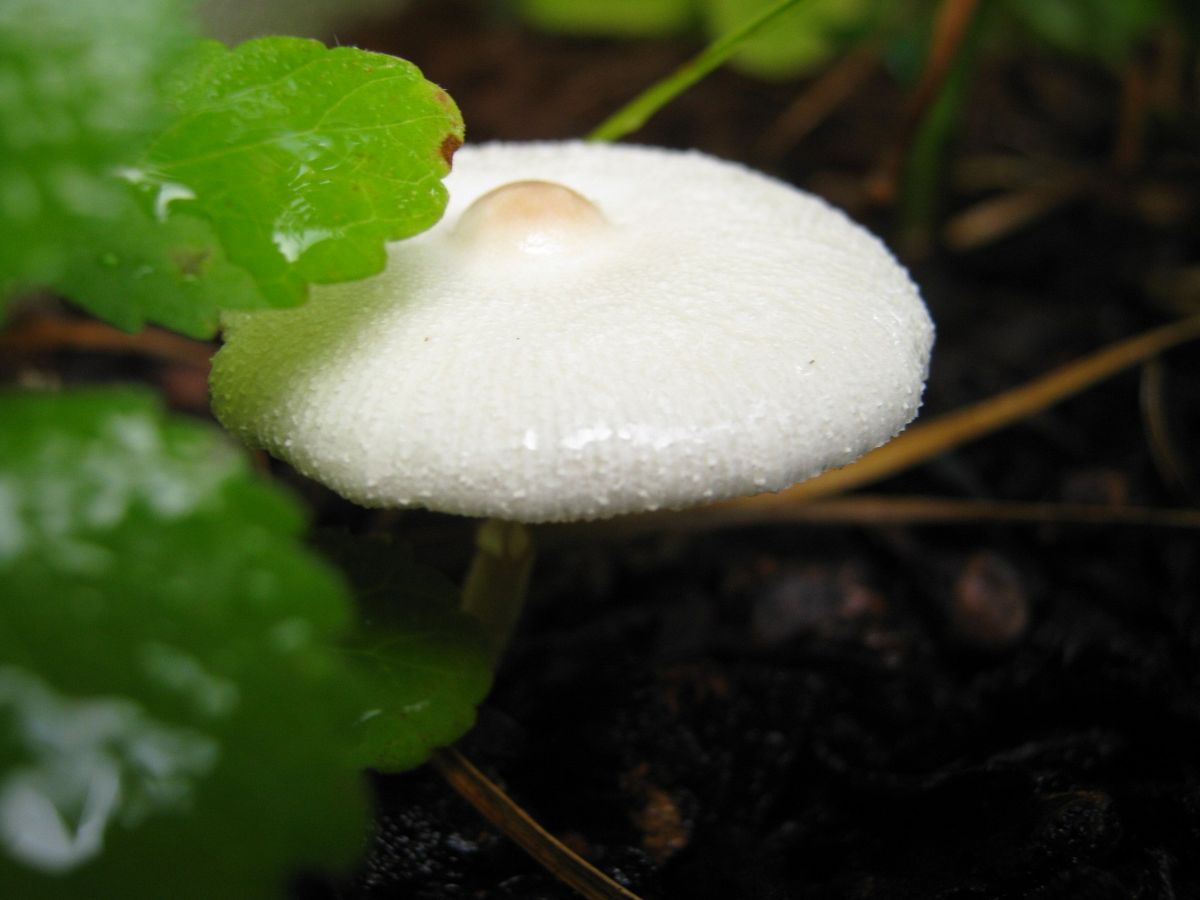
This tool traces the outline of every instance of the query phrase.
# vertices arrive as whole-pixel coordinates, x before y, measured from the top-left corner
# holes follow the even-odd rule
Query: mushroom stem
[[[523,524],[497,519],[489,519],[482,524],[476,534],[476,551],[464,583],[461,603],[463,611],[481,623],[490,642],[493,659],[498,659],[505,649],[523,607],[535,554],[534,544],[530,531]]]

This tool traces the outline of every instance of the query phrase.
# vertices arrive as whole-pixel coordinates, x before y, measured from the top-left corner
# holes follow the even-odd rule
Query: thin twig
[[[860,45],[840,59],[813,81],[788,107],[765,132],[759,142],[759,154],[770,159],[779,159],[830,116],[879,67],[879,49],[873,41]]]
[[[955,162],[951,173],[951,183],[958,192],[965,194],[978,194],[991,191],[1010,191],[1019,189],[1037,180],[1047,180],[1076,171],[1075,167],[1066,167],[1028,156],[1005,153],[968,155]]]
[[[1153,111],[1167,119],[1172,120],[1181,117],[1188,76],[1188,40],[1184,35],[1184,28],[1168,28],[1162,30],[1156,38],[1151,57],[1149,76],[1150,106]]]
[[[717,39],[698,55],[667,76],[652,85],[614,113],[588,135],[588,141],[615,141],[639,129],[647,120],[668,103],[721,65],[737,51],[747,39],[804,0],[782,0],[737,29]]]
[[[943,230],[943,240],[949,249],[959,252],[975,250],[988,245],[1017,231],[1081,197],[1094,185],[1088,173],[1082,172],[1074,175],[1047,179],[1001,195],[984,200],[958,213],[947,222]]]
[[[868,193],[877,203],[890,204],[896,196],[902,168],[921,123],[936,100],[953,67],[979,6],[979,0],[942,0],[934,22],[929,51],[920,79],[904,106],[898,127],[892,140],[884,149],[867,180]]]
[[[753,506],[721,505],[698,508],[651,521],[646,517],[627,517],[563,527],[555,534],[558,540],[576,541],[586,537],[629,537],[652,531],[692,532],[770,524],[792,524],[873,526],[892,525],[927,526],[958,524],[1036,524],[1093,527],[1121,526],[1184,529],[1200,529],[1200,509],[1172,509],[1068,503],[858,494],[802,503],[782,501],[757,503]]]
[[[459,752],[451,747],[434,751],[430,762],[450,786],[503,834],[517,844],[539,863],[564,883],[589,900],[640,900],[637,896],[620,885],[579,856],[546,831],[502,790],[485,776]]]
[[[1113,166],[1120,172],[1130,172],[1140,167],[1145,154],[1145,134],[1150,111],[1151,95],[1150,77],[1146,65],[1139,60],[1135,59],[1128,63],[1122,76],[1111,157]]]
[[[207,370],[214,349],[211,345],[186,338],[155,328],[148,328],[136,334],[129,334],[97,321],[85,319],[64,319],[47,316],[36,316],[0,334],[0,350],[21,353],[51,352],[65,350],[125,353],[145,356]]]
[[[1139,395],[1139,403],[1142,414],[1143,428],[1154,464],[1163,480],[1172,490],[1194,499],[1196,494],[1191,471],[1183,456],[1176,448],[1164,402],[1165,371],[1161,360],[1152,360],[1143,366]]]

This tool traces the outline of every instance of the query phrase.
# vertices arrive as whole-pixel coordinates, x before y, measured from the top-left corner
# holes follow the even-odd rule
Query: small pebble
[[[954,632],[962,640],[975,646],[991,649],[1004,649],[1019,641],[1029,625],[1030,613],[1028,596],[1017,569],[999,554],[985,550],[969,557],[955,582],[951,613],[951,624]]]

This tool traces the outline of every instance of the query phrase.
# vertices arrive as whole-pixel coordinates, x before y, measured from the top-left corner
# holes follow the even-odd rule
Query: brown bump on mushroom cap
[[[526,180],[503,185],[488,192],[474,201],[452,226],[454,236],[476,251],[490,249],[504,253],[514,251],[537,256],[584,250],[585,245],[607,224],[599,210],[586,198],[565,186],[543,181]]]
[[[688,505],[784,487],[854,458],[888,440],[913,417],[919,406],[934,333],[928,314],[908,275],[877,239],[818,198],[740,166],[692,152],[572,142],[464,146],[446,183],[452,197],[443,221],[426,233],[391,246],[388,270],[364,282],[314,287],[308,305],[295,310],[231,314],[212,378],[214,409],[229,428],[364,506],[411,506],[530,522],[576,520]],[[552,253],[530,253],[523,236],[554,233]],[[532,193],[502,191],[471,211],[478,199],[514,182],[536,182]]]

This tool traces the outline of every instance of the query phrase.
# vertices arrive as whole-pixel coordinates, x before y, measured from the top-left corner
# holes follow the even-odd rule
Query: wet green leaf
[[[178,212],[159,220],[131,192],[123,199],[120,226],[81,229],[82,244],[68,255],[54,287],[96,316],[133,333],[150,320],[199,339],[214,335],[222,309],[257,309],[267,305],[250,273],[230,261],[210,222],[201,216]]]
[[[438,572],[414,562],[405,550],[385,541],[355,541],[325,535],[319,545],[348,572],[361,605],[361,625],[349,645],[348,654],[368,679],[371,696],[359,724],[362,765],[392,771],[414,768],[428,759],[431,750],[452,743],[473,725],[477,706],[491,687],[492,657],[480,625],[459,610],[459,589]]]
[[[206,43],[174,79],[171,94],[180,116],[153,141],[137,180],[157,193],[155,209],[203,213],[210,221],[230,260],[250,272],[265,300],[272,306],[294,306],[305,298],[307,284],[360,279],[379,272],[386,263],[385,243],[421,232],[439,220],[447,198],[441,179],[449,170],[450,158],[462,139],[462,121],[452,100],[410,63],[397,58],[295,38],[269,38],[247,42],[232,51],[214,42]]]
[[[117,4],[92,0],[14,0],[0,5],[0,264],[0,310],[21,287],[49,287],[120,327],[132,330],[149,320],[200,338],[214,334],[220,310],[296,305],[305,299],[308,283],[351,280],[377,273],[385,263],[384,243],[423,231],[440,217],[447,197],[440,181],[462,136],[462,121],[452,101],[408,62],[392,57],[286,37],[252,41],[233,50],[192,37],[183,0],[138,0]]]
[[[66,394],[0,394],[0,896],[22,899],[280,897],[284,879],[295,867],[345,864],[360,847],[364,809],[348,736],[362,705],[359,683],[334,648],[350,622],[345,588],[334,571],[300,546],[301,514],[293,501],[254,477],[243,458],[214,428],[164,416],[151,397],[134,392],[96,391]]]
[[[671,34],[685,29],[694,19],[694,0],[519,0],[520,13],[529,21],[542,28],[570,33],[611,35],[625,37],[641,37]]]
[[[0,5],[0,312],[5,298],[5,284],[49,282],[61,272],[67,254],[95,228],[118,227],[126,199],[124,187],[111,175],[115,167],[137,158],[152,131],[163,124],[168,113],[161,101],[160,83],[188,43],[186,5],[178,0],[76,0],[67,3],[48,0],[5,0]]]
[[[1049,3],[1038,0],[1008,0],[1008,10],[1034,35],[1055,49],[1116,65],[1125,61],[1156,24],[1162,24],[1166,15],[1167,5],[1165,0],[1061,0]]]

